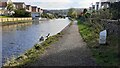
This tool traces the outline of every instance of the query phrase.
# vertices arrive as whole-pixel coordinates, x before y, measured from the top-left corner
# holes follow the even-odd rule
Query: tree
[[[12,10],[13,12],[14,8],[13,3],[8,3],[7,5],[7,9],[9,12],[10,14]]]
[[[24,10],[17,9],[16,11],[15,9],[15,14],[12,15],[15,17],[30,17],[31,15],[31,13]]]
[[[74,8],[70,8],[68,12],[68,16],[72,18],[77,18],[77,13],[75,9]]]
[[[85,8],[83,11],[84,14],[87,13],[87,9]]]

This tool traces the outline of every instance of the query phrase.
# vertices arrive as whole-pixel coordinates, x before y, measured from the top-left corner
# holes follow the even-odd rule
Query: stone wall
[[[113,34],[118,35],[119,32],[120,34],[120,22],[117,20],[108,20],[102,19],[100,23],[102,24],[104,29],[106,29],[109,35]]]
[[[30,17],[26,18],[0,18],[0,22],[8,22],[21,21],[28,20],[32,20],[32,18]]]

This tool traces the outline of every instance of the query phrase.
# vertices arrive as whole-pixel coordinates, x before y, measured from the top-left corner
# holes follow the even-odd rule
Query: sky
[[[89,8],[91,5],[91,3],[99,2],[101,0],[11,0],[14,2],[25,2],[25,4],[35,6],[37,6],[43,9],[62,9],[75,8]]]

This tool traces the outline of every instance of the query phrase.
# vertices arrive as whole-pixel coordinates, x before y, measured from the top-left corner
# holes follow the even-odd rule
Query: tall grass
[[[118,66],[119,61],[118,52],[118,48],[117,50],[118,46],[117,43],[118,37],[113,35],[109,36],[107,36],[107,42],[110,42],[107,44],[103,45],[99,45],[98,41],[99,39],[99,33],[101,29],[93,26],[97,24],[92,25],[90,22],[86,21],[87,22],[81,22],[79,19],[78,22],[79,31],[83,38],[87,44],[88,46],[91,50],[93,54],[93,57],[95,57],[96,61],[98,64],[98,65],[105,66]]]

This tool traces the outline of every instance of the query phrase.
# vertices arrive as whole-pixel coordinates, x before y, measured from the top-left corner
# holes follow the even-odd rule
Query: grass
[[[35,44],[34,47],[27,51],[23,54],[16,58],[13,57],[13,58],[7,61],[4,65],[4,67],[9,66],[19,66],[19,67],[23,66],[27,63],[30,63],[35,61],[38,57],[39,56],[44,53],[45,49],[49,47],[50,45],[51,44],[57,42],[59,37],[62,37],[62,33],[58,33],[58,34],[50,37],[40,44]]]
[[[119,59],[118,56],[118,48],[117,50],[118,46],[117,44],[118,42],[118,37],[117,37],[113,35],[109,36],[111,35],[107,36],[107,40],[108,44],[103,45],[99,45],[98,41],[99,37],[99,30],[98,29],[93,27],[90,23],[86,22],[83,23],[83,22],[78,21],[78,23],[79,31],[84,40],[87,44],[88,46],[91,50],[93,54],[93,57],[95,57],[97,64],[103,66],[118,66]]]
[[[4,16],[0,16],[0,18],[10,18],[12,17]]]

